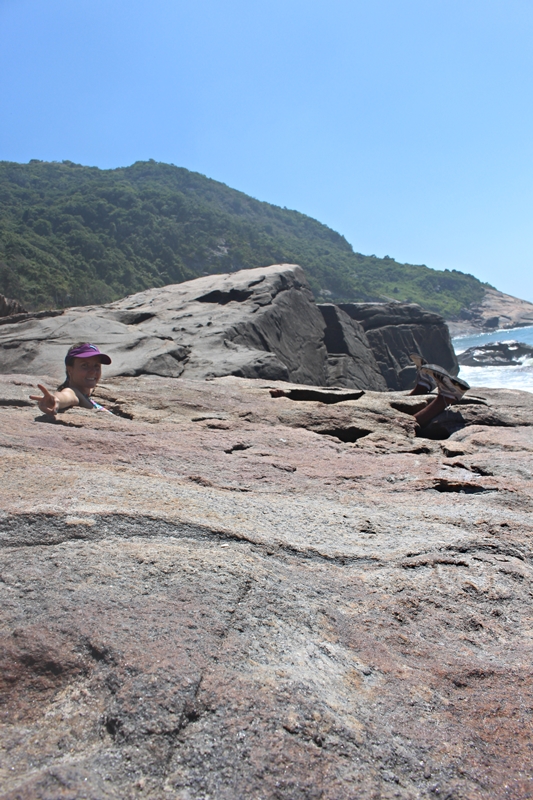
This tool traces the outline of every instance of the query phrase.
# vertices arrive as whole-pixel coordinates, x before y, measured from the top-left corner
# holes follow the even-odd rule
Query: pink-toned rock
[[[533,325],[533,303],[506,294],[492,288],[487,288],[480,304],[472,306],[463,320],[447,322],[452,336],[460,336],[474,334],[485,331],[500,329],[509,329]]]
[[[530,748],[533,699],[531,613],[532,547],[533,395],[521,392],[476,389],[438,422],[443,440],[417,437],[411,414],[429,400],[400,393],[354,393],[227,377],[204,382],[148,376],[105,380],[98,398],[120,416],[73,409],[48,423],[29,402],[36,376],[0,376],[0,438],[3,472],[0,524],[2,727],[1,799],[95,798],[251,799],[453,798],[522,800],[533,795]],[[290,396],[270,397],[277,387]]]

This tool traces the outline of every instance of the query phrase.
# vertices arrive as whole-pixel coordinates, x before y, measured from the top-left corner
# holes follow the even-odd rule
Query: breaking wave
[[[499,388],[518,389],[533,392],[533,358],[524,358],[521,364],[510,366],[497,366],[477,367],[461,366],[459,375],[472,386],[483,386],[493,388]],[[533,326],[520,328],[508,329],[478,335],[458,337],[452,340],[455,351],[457,355],[472,347],[477,347],[493,342],[505,342],[509,344],[520,342],[533,346]]]

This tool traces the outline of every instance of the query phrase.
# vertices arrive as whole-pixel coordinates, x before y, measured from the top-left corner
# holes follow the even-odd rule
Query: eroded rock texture
[[[320,385],[381,390],[413,384],[415,371],[408,357],[409,352],[420,350],[430,362],[457,369],[447,329],[441,318],[412,305],[386,305],[387,316],[378,329],[352,318],[361,304],[346,306],[347,313],[332,304],[316,305],[302,268],[285,264],[222,275],[214,275],[137,294],[106,306],[78,308],[9,317],[0,328],[0,371],[53,375],[56,380],[64,379],[59,367],[69,346],[75,341],[92,341],[113,357],[109,375],[153,375],[199,379],[229,375]]]
[[[453,410],[452,435],[441,441],[417,437],[410,414],[429,399],[394,393],[356,393],[227,377],[205,382],[149,376],[106,379],[98,398],[120,416],[75,409],[48,423],[29,402],[37,378],[20,375],[0,377],[0,440],[3,472],[0,549],[2,745],[0,780],[2,800],[141,798],[181,800],[410,798],[521,799],[533,796],[531,745],[533,688],[531,487],[533,454],[532,395],[515,391],[477,390]],[[269,388],[288,388],[290,396],[272,399]]]
[[[114,360],[108,374],[123,375],[153,374],[168,377],[204,378],[231,374],[240,376],[290,380],[303,383],[325,384],[327,377],[323,319],[315,304],[303,271],[295,265],[280,265],[262,269],[246,270],[230,275],[209,276],[184,283],[146,291],[105,306],[67,309],[60,317],[33,318],[0,327],[1,368],[4,373],[29,371],[62,377],[57,371],[72,341],[95,341],[103,351],[108,350]]]
[[[339,305],[341,309],[353,319],[361,324],[388,388],[397,390],[409,388],[413,385],[416,371],[408,355],[413,352],[421,354],[427,362],[439,364],[452,374],[457,375],[459,368],[446,323],[440,315],[422,309],[419,305],[410,303],[352,303]]]
[[[7,298],[0,294],[0,317],[5,317],[16,314],[26,313],[25,308],[16,300]]]
[[[509,329],[533,325],[533,304],[529,302],[503,293],[487,286],[482,302],[477,305],[473,305],[468,309],[463,309],[460,319],[447,322],[453,337],[479,333],[499,329]]]
[[[362,387],[377,390],[387,390],[387,384],[381,373],[373,352],[363,327],[335,304],[320,304],[318,307],[324,319],[325,324],[324,343],[327,351],[326,380],[326,386],[355,387]]]

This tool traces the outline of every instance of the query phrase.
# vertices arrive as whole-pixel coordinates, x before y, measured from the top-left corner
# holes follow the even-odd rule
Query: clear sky
[[[511,294],[533,301],[533,102],[533,0],[45,0],[0,0],[0,159],[25,162],[32,158],[74,162],[108,168],[151,158],[196,170],[257,198],[309,214],[344,234],[358,252],[469,272]]]

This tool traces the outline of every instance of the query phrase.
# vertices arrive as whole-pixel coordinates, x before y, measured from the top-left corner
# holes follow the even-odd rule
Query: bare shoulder
[[[65,387],[64,389],[55,392],[55,396],[59,402],[59,409],[62,410],[70,407],[77,406],[81,405],[80,398],[77,392],[69,387]]]
[[[76,397],[76,401],[75,405],[82,407],[82,408],[93,409],[93,405],[86,395],[85,395],[78,389],[74,387],[70,388],[69,386],[69,391]]]

